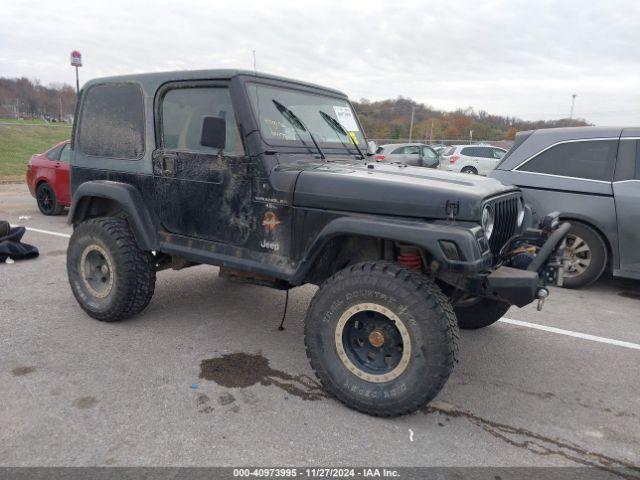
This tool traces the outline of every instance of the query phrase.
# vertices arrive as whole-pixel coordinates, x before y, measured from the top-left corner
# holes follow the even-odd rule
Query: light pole
[[[572,100],[570,112],[570,116],[569,119],[572,120],[573,118],[574,107],[575,103],[575,99],[577,95],[578,94],[574,94],[576,93],[572,94]]]
[[[412,139],[412,134],[414,121],[415,107],[416,106],[412,106],[411,117],[410,126],[409,139],[410,143]]]

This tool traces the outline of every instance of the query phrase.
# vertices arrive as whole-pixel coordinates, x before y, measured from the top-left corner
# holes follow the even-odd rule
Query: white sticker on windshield
[[[355,132],[359,131],[358,125],[350,107],[340,106],[333,106],[336,116],[336,120],[342,125],[345,130]]]

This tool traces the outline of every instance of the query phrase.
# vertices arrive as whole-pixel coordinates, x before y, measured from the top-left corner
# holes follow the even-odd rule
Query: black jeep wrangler
[[[561,244],[568,227],[550,215],[537,230],[526,227],[531,222],[519,190],[490,179],[398,164],[380,164],[368,160],[372,149],[346,96],[338,91],[287,79],[233,69],[133,75],[90,81],[82,90],[76,114],[71,175],[73,202],[68,218],[75,228],[68,247],[67,269],[71,288],[82,309],[97,320],[116,321],[138,314],[148,305],[154,292],[156,272],[169,268],[178,269],[204,263],[219,266],[221,276],[283,289],[309,283],[320,286],[309,307],[305,323],[305,343],[312,366],[326,390],[351,407],[375,415],[392,416],[414,411],[436,396],[451,373],[457,354],[458,328],[481,328],[496,322],[511,305],[523,306],[548,296],[545,284],[562,282]]]

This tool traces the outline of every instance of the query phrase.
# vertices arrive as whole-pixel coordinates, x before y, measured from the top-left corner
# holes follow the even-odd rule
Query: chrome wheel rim
[[[352,306],[343,313],[338,321],[335,331],[335,344],[338,355],[344,366],[356,376],[364,380],[375,383],[382,383],[396,379],[407,369],[411,355],[411,343],[409,333],[405,325],[393,311],[381,305],[373,303],[362,303]]]
[[[110,257],[102,247],[94,244],[86,247],[82,254],[80,261],[80,271],[83,283],[92,296],[99,298],[106,298],[110,293],[113,287],[114,280],[113,269],[113,265]]]
[[[564,276],[570,278],[576,277],[583,274],[590,266],[592,258],[592,252],[587,242],[577,235],[569,233],[566,237],[564,250],[565,264],[566,266]]]

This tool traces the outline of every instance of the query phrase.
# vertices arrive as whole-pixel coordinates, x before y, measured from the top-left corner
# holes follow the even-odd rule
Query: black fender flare
[[[358,235],[385,239],[413,245],[422,248],[431,254],[441,265],[443,269],[455,272],[477,273],[488,268],[491,264],[493,257],[490,251],[481,252],[478,236],[482,235],[480,226],[473,224],[449,224],[430,222],[422,220],[418,221],[395,219],[387,217],[382,218],[351,216],[344,216],[332,220],[322,229],[306,252],[293,276],[292,283],[301,282],[313,267],[314,262],[328,241],[333,238],[345,235]],[[451,260],[447,258],[440,244],[440,240],[446,240],[455,242],[463,256],[464,260]]]
[[[83,220],[85,213],[77,208],[84,204],[83,199],[92,198],[99,198],[111,200],[119,205],[126,214],[136,240],[140,248],[144,250],[156,250],[158,246],[157,230],[154,225],[148,209],[139,191],[129,184],[106,180],[96,180],[82,183],[74,193],[67,220],[68,224],[77,224],[80,216]]]

